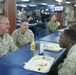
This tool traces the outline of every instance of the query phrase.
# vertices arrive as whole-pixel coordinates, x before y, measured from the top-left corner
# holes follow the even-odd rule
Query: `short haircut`
[[[0,23],[4,22],[3,21],[3,19],[9,19],[5,16],[0,16]]]
[[[50,21],[50,17],[51,18],[55,15],[56,17],[56,14],[50,14],[48,18],[48,21]]]
[[[65,30],[64,31],[64,35],[68,37],[72,40],[76,41],[76,31],[75,31],[72,29],[67,29]]]
[[[24,19],[20,21],[22,22],[20,23],[26,22],[30,22],[26,19]]]
[[[69,28],[75,30],[76,32],[76,24],[74,24]]]
[[[50,14],[49,18],[53,18],[51,17],[55,15],[56,17],[56,14]]]

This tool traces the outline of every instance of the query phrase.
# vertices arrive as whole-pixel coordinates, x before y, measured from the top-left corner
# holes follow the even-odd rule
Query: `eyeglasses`
[[[10,25],[10,23],[9,23],[3,23],[1,24]]]

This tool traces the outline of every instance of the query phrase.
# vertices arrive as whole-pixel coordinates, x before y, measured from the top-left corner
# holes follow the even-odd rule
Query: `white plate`
[[[58,45],[60,44],[53,43],[49,43],[45,45],[44,49],[46,50],[53,51],[57,51],[57,52],[63,49]]]

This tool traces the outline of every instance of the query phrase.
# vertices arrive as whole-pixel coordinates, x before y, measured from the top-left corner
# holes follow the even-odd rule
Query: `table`
[[[27,47],[23,47],[19,49],[19,50],[8,55],[3,57],[4,58],[0,58],[0,63],[6,63],[6,64],[11,66],[14,67],[18,68],[22,70],[24,70],[23,67],[23,62],[25,62],[29,61],[29,59],[33,56],[33,52],[30,51],[30,45],[25,46]],[[60,60],[63,56],[65,51],[63,50],[59,52],[54,52],[44,51],[44,55],[49,55],[55,58],[55,63]],[[40,75],[40,74],[43,75],[48,75],[46,74],[37,73]],[[30,72],[30,71],[25,70],[25,74],[27,72]],[[33,73],[33,75],[37,72],[32,72],[30,73]],[[5,68],[5,66],[2,67]],[[60,57],[61,57],[61,58],[60,59]],[[7,70],[7,69],[6,68],[6,70]],[[10,71],[10,70],[9,69],[9,71]],[[0,73],[0,75],[1,75],[1,74]],[[4,75],[5,75],[5,74],[4,73]],[[15,74],[14,73],[14,75],[15,75]]]
[[[5,63],[2,63],[0,62],[0,75],[44,75],[44,74],[35,72],[34,73],[32,71],[23,70],[23,69],[18,68]],[[45,75],[47,75],[45,74]]]
[[[16,51],[5,56],[1,58],[0,59],[0,75],[48,75],[48,73],[38,73],[33,71],[25,70],[23,68],[23,64],[24,62],[28,62],[33,56],[34,54],[30,49],[30,44],[29,44],[25,46]],[[63,58],[65,51],[65,49],[62,50],[58,52],[46,51],[44,51],[44,55],[48,55],[54,57],[55,58],[55,62],[54,62],[53,66],[57,64],[57,62],[58,62]],[[54,36],[52,37],[56,38]],[[5,73],[2,72],[5,71]],[[53,35],[55,34],[51,34]],[[55,39],[54,41],[56,41]]]
[[[44,41],[53,42],[59,42],[59,40],[61,32],[59,32],[58,30],[56,31],[55,32],[44,37],[40,39],[40,41]]]

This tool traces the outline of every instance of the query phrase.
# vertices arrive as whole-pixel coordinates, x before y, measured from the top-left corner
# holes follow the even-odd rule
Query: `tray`
[[[22,67],[25,69],[34,71],[44,73],[50,72],[49,71],[52,65],[54,60],[56,60],[54,58],[47,55],[46,56],[36,55],[32,57],[27,63],[25,61],[25,65]]]
[[[57,52],[63,49],[58,45],[60,44],[57,43],[49,43],[45,45],[44,50],[54,51]]]

